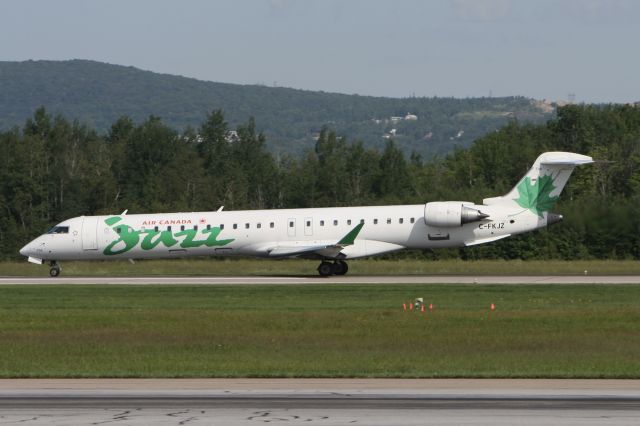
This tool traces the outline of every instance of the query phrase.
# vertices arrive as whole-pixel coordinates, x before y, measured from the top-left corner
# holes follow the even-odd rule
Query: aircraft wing
[[[464,242],[465,246],[472,246],[482,244],[499,240],[505,238],[509,237],[511,234],[506,234],[502,235],[491,237],[466,241]]]
[[[270,257],[301,257],[313,255],[328,258],[336,258],[344,248],[350,245],[353,245],[356,238],[363,226],[363,223],[360,223],[339,241],[333,244],[298,245],[281,246],[277,246],[267,250]]]

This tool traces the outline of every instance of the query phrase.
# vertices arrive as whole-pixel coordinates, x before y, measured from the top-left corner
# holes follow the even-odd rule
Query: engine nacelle
[[[430,226],[439,227],[459,227],[466,223],[475,222],[489,217],[489,215],[482,213],[480,210],[464,205],[473,203],[468,203],[452,201],[446,202],[430,202],[425,205],[424,218],[426,224]]]

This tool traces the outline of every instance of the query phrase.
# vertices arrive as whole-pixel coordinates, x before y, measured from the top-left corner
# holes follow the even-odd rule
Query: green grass
[[[584,261],[522,261],[486,260],[478,261],[444,260],[434,261],[410,259],[391,260],[377,259],[362,259],[349,262],[349,275],[416,275],[421,274],[444,275],[548,275],[582,275],[586,272],[591,275],[640,275],[640,262],[631,260],[627,261],[604,261],[600,260]],[[63,262],[63,276],[104,276],[181,275],[316,275],[317,261],[299,260],[273,260],[234,258],[229,259],[199,259],[154,260],[138,261],[134,264],[124,261]],[[0,261],[0,276],[47,276],[49,267],[30,264],[25,261]]]
[[[0,377],[525,377],[640,378],[640,286],[622,285],[547,286],[411,285],[234,286],[0,286]],[[404,312],[401,304],[419,296],[435,306],[432,313]],[[491,303],[497,306],[493,313],[488,309]]]

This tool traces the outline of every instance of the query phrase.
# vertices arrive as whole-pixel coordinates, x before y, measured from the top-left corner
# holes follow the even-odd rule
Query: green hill
[[[451,98],[387,98],[307,91],[287,88],[216,83],[140,70],[135,68],[83,60],[56,61],[0,62],[0,131],[22,125],[38,106],[44,106],[50,112],[85,123],[101,132],[106,132],[119,116],[126,115],[139,123],[151,115],[160,116],[165,123],[179,130],[202,123],[207,113],[215,109],[223,109],[231,128],[254,116],[260,131],[265,132],[269,149],[274,153],[287,152],[298,155],[314,146],[314,139],[324,125],[351,139],[362,140],[365,146],[382,148],[386,141],[384,135],[392,137],[405,153],[416,152],[426,157],[449,152],[456,146],[467,147],[477,138],[500,127],[514,118],[526,122],[542,122],[551,117],[551,111],[540,108],[535,101],[523,97],[455,99]],[[407,114],[415,115],[418,119],[404,120]]]

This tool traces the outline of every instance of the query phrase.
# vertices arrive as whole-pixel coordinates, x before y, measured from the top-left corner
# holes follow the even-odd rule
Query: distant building
[[[384,136],[381,136],[385,139],[389,139],[397,135],[397,129],[393,128],[388,132],[382,135]]]
[[[408,112],[404,118],[404,120],[409,121],[417,121],[418,119],[417,115],[411,114],[409,113]]]
[[[232,130],[233,131],[228,131],[225,136],[225,140],[229,143],[233,143],[239,141],[239,136],[237,132]]]

